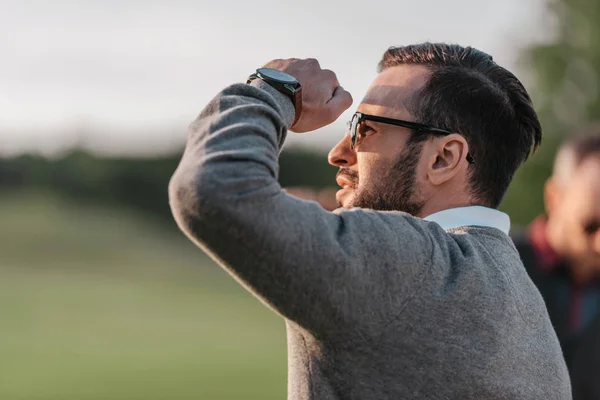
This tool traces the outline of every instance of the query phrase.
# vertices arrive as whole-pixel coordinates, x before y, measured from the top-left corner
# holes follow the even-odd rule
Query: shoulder
[[[378,211],[360,208],[338,209],[333,212],[338,218],[336,233],[339,239],[348,242],[352,242],[359,245],[350,247],[367,250],[372,260],[374,256],[383,251],[388,259],[394,255],[401,254],[405,257],[410,254],[415,254],[413,261],[420,263],[428,262],[440,241],[440,237],[446,233],[437,225],[403,212],[395,211]]]
[[[537,258],[534,247],[531,240],[528,230],[524,228],[519,228],[511,232],[510,236],[517,250],[526,269],[529,271],[537,264]]]
[[[511,230],[510,234],[510,238],[511,238],[515,246],[520,253],[522,249],[523,250],[532,246],[528,231],[526,228],[521,227]]]

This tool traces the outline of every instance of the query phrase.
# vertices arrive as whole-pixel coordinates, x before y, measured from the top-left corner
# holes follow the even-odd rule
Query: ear
[[[465,168],[468,164],[466,157],[469,151],[468,144],[464,137],[458,134],[451,134],[446,136],[438,138],[434,138],[430,150],[430,154],[428,158],[428,177],[430,182],[435,185],[440,185],[452,179],[461,169]]]
[[[544,201],[546,214],[548,215],[552,214],[560,200],[562,193],[557,182],[556,182],[555,178],[551,177],[546,182],[544,188]]]

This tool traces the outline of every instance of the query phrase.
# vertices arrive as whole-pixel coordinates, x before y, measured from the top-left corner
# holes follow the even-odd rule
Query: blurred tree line
[[[142,158],[98,157],[83,151],[74,151],[60,159],[52,160],[36,155],[25,155],[9,159],[0,159],[0,190],[15,189],[35,189],[41,192],[52,191],[70,200],[106,206],[122,206],[129,207],[134,211],[144,212],[166,221],[172,222],[167,195],[167,185],[181,158],[180,154],[166,155],[158,157]],[[315,188],[324,188],[335,184],[336,169],[327,164],[326,155],[303,150],[283,151],[280,162],[280,183],[285,187],[309,186]]]
[[[524,49],[521,55],[521,67],[516,75],[526,75],[528,90],[532,96],[543,126],[544,138],[540,149],[519,171],[504,200],[502,208],[509,212],[514,221],[521,224],[527,223],[538,213],[543,211],[542,195],[544,182],[551,173],[554,156],[559,145],[567,137],[586,130],[588,126],[596,124],[600,119],[600,99],[598,95],[600,72],[600,23],[600,2],[587,0],[546,0],[547,14],[544,19],[544,25],[538,28],[548,36],[545,42]]]
[[[515,224],[525,224],[543,210],[542,195],[544,181],[550,174],[556,148],[565,137],[585,126],[600,119],[599,77],[600,73],[600,27],[600,2],[584,0],[548,0],[547,6],[546,26],[540,27],[552,35],[548,41],[523,49],[518,75],[524,75],[543,124],[544,138],[541,149],[520,169],[502,205],[502,209],[510,213]],[[99,158],[81,151],[75,151],[58,160],[50,160],[31,155],[0,161],[0,189],[31,187],[54,191],[69,198],[111,206],[125,206],[151,214],[163,220],[171,220],[166,191],[167,184],[180,159],[180,154],[151,158]],[[325,154],[296,150],[286,150],[281,157],[280,181],[283,187],[303,186],[322,188],[334,185],[335,169],[327,164]]]

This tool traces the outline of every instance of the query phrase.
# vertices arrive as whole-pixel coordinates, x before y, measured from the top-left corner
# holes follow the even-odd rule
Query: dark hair
[[[577,133],[575,136],[565,142],[561,147],[572,151],[575,165],[576,166],[580,165],[583,161],[592,156],[596,155],[600,155],[600,124],[597,124]]]
[[[401,47],[393,47],[387,50],[379,64],[379,71],[395,66],[408,64],[428,66],[431,71],[430,78],[420,92],[415,94],[406,105],[418,122],[447,129],[463,135],[469,144],[469,152],[475,161],[471,168],[469,177],[471,194],[478,200],[491,207],[498,207],[517,169],[540,144],[542,135],[540,123],[527,91],[518,79],[510,72],[496,64],[491,56],[474,48],[440,43],[425,43]],[[418,141],[428,139],[420,135],[412,135],[412,140]]]

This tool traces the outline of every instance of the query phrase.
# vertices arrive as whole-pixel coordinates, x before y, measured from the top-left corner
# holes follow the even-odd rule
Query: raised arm
[[[406,297],[401,294],[414,290],[418,276],[428,265],[432,246],[430,237],[422,222],[402,213],[384,213],[362,210],[327,212],[315,202],[302,201],[285,193],[278,184],[278,155],[287,132],[287,127],[294,119],[294,109],[289,99],[262,81],[256,81],[252,85],[238,84],[228,87],[213,99],[190,128],[187,146],[181,162],[170,183],[169,192],[172,211],[179,226],[189,237],[248,289],[279,313],[308,329],[317,330],[356,323],[366,315],[373,317],[368,299],[397,293],[397,304],[390,302],[399,312]],[[339,87],[335,74],[320,69],[316,63],[297,60],[296,69],[287,67],[287,71],[297,77],[304,89],[304,110],[295,127],[302,131],[313,130],[334,121],[351,103],[351,97]]]

